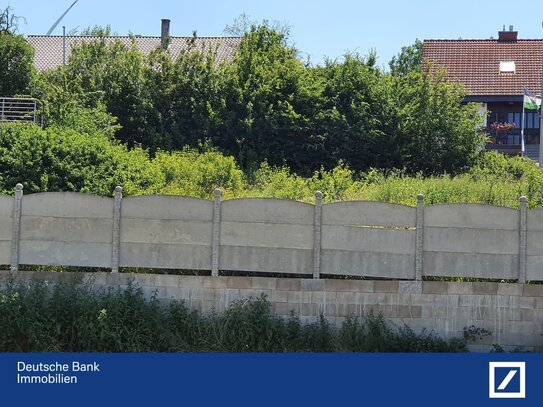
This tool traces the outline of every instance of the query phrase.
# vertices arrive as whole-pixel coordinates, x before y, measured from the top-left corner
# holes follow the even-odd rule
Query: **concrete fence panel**
[[[526,272],[526,280],[534,280],[543,281],[543,209],[529,210],[527,216],[527,249]]]
[[[223,201],[221,209],[220,244],[220,270],[236,270],[309,274],[313,273],[314,212],[314,205],[293,201],[277,199],[239,199]]]
[[[23,198],[21,210],[19,264],[83,266],[110,267],[111,255],[113,199],[84,194],[69,192],[60,193],[43,193],[28,195]]]
[[[212,202],[205,200],[175,196],[152,196],[123,198],[121,209],[120,246],[120,267],[127,267],[171,268],[180,269],[211,269],[212,228],[213,210]]]
[[[415,208],[399,205],[385,203],[361,201],[357,202],[343,202],[324,205],[322,211],[322,245],[321,273],[326,274],[414,279],[415,273],[416,234],[415,230],[416,220],[416,212]]]
[[[519,211],[513,209],[488,205],[470,204],[449,204],[424,207],[424,236],[423,251],[424,275],[437,276],[486,278],[505,279],[517,279],[519,274]]]
[[[12,230],[13,197],[6,196],[0,195],[0,264],[5,265],[10,263],[10,254]]]

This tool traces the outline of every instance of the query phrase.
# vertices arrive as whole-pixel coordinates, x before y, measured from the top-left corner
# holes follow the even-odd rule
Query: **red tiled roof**
[[[543,65],[543,40],[532,40],[500,41],[494,39],[490,40],[425,40],[423,48],[423,59],[439,64],[447,69],[447,80],[463,83],[466,87],[468,96],[502,96],[522,95],[523,89],[526,88],[534,93],[540,94]],[[501,61],[515,61],[515,73],[500,73],[499,65]]]
[[[53,69],[63,64],[63,36],[28,35],[26,39],[35,50],[34,66],[40,71]],[[241,37],[196,37],[194,45],[195,49],[207,51],[217,49],[217,62],[225,60],[232,60],[241,41]],[[161,38],[152,36],[138,36],[134,38],[137,49],[144,54],[147,55],[153,50],[161,45]],[[193,37],[170,37],[169,50],[172,59],[177,59],[181,51],[189,49],[188,43]],[[101,37],[89,36],[66,36],[66,61],[68,61],[72,48],[83,43],[87,43],[101,39]],[[131,47],[133,37],[125,36],[104,37],[107,44],[113,44],[116,40]]]

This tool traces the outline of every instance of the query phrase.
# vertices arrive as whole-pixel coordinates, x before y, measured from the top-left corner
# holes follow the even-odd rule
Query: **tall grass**
[[[42,281],[31,282],[9,281],[0,290],[0,352],[380,352],[467,352],[467,344],[485,331],[472,329],[462,338],[445,340],[430,332],[416,333],[406,326],[396,327],[388,323],[380,316],[369,316],[365,318],[348,317],[340,328],[335,328],[322,316],[314,323],[303,325],[295,314],[286,319],[274,315],[272,305],[264,297],[235,302],[223,313],[202,314],[186,307],[183,302],[173,302],[168,306],[162,306],[155,296],[147,301],[139,288],[131,284],[125,289],[97,290],[90,284],[75,280],[52,285]]]

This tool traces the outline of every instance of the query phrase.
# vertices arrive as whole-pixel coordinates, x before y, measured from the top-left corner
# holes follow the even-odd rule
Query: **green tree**
[[[393,153],[395,148],[393,144],[394,110],[390,96],[391,90],[389,82],[383,73],[375,67],[376,55],[372,53],[365,57],[347,53],[341,62],[327,61],[325,66],[314,70],[322,85],[322,89],[314,118],[318,133],[323,141],[325,157],[321,162],[326,168],[332,168],[342,161],[355,170],[360,170],[372,167],[394,167]]]
[[[137,49],[135,44],[128,46],[119,41],[108,43],[104,37],[89,43],[82,43],[80,47],[74,48],[64,69],[64,77],[61,75],[60,81],[67,81],[72,86],[78,89],[80,93],[85,95],[85,107],[94,108],[103,105],[111,115],[117,118],[121,127],[117,133],[117,138],[132,145],[141,143],[145,145],[148,140],[145,125],[147,115],[143,73],[145,65],[145,58]],[[105,28],[105,32],[111,29]],[[97,30],[96,26],[93,30]]]
[[[112,139],[120,128],[115,117],[108,113],[106,107],[101,100],[101,95],[96,92],[87,92],[83,90],[79,81],[67,78],[66,70],[62,67],[51,71],[41,72],[34,76],[30,86],[31,95],[43,102],[41,111],[44,125],[60,128],[68,128],[89,136],[103,135]]]
[[[396,135],[400,148],[401,162],[408,170],[414,172],[421,171],[427,174],[448,173],[460,173],[473,164],[484,148],[485,138],[477,130],[479,118],[476,108],[471,104],[462,104],[465,93],[462,85],[446,82],[443,70],[429,68],[421,72],[413,71],[402,77],[396,79],[394,94],[396,98],[398,125]]]
[[[148,105],[146,123],[146,139],[142,142],[154,150],[158,148],[168,150],[178,150],[186,146],[195,147],[211,138],[215,123],[218,119],[217,112],[222,102],[221,80],[219,71],[215,65],[216,55],[216,50],[208,48],[203,49],[196,46],[197,37],[193,36],[188,42],[187,49],[181,51],[177,59],[173,61],[168,51],[159,48],[153,51],[148,60],[149,65],[144,69],[144,84]]]
[[[423,57],[423,42],[417,39],[413,45],[402,47],[402,48],[399,54],[393,57],[389,63],[390,71],[393,76],[404,76],[413,71],[420,71],[422,67]]]
[[[16,34],[18,26],[18,21],[22,18],[13,14],[11,8],[7,7],[0,12],[0,97],[12,97],[21,94],[26,94],[34,71],[33,64],[34,50],[26,41],[22,36]]]
[[[0,96],[11,97],[21,94],[26,94],[34,72],[33,64],[34,50],[26,41],[22,36],[5,31],[0,31]]]
[[[312,105],[307,73],[302,62],[297,59],[296,48],[287,46],[287,37],[264,24],[259,26],[252,26],[251,30],[243,37],[237,57],[232,65],[224,67],[223,72],[225,83],[225,103],[221,112],[221,127],[215,131],[213,143],[236,157],[245,169],[255,168],[265,160],[274,165],[287,164],[296,171],[305,170],[308,165],[307,151],[311,148],[312,143],[306,130],[309,120],[307,112]]]

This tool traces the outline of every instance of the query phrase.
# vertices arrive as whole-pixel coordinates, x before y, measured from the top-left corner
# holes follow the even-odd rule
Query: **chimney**
[[[169,41],[170,33],[170,19],[162,19],[161,30],[161,45],[163,49],[166,49]]]
[[[513,26],[511,24],[509,27],[509,31],[505,31],[505,27],[504,25],[503,30],[498,32],[498,42],[516,42],[517,40],[518,32],[513,30]]]

